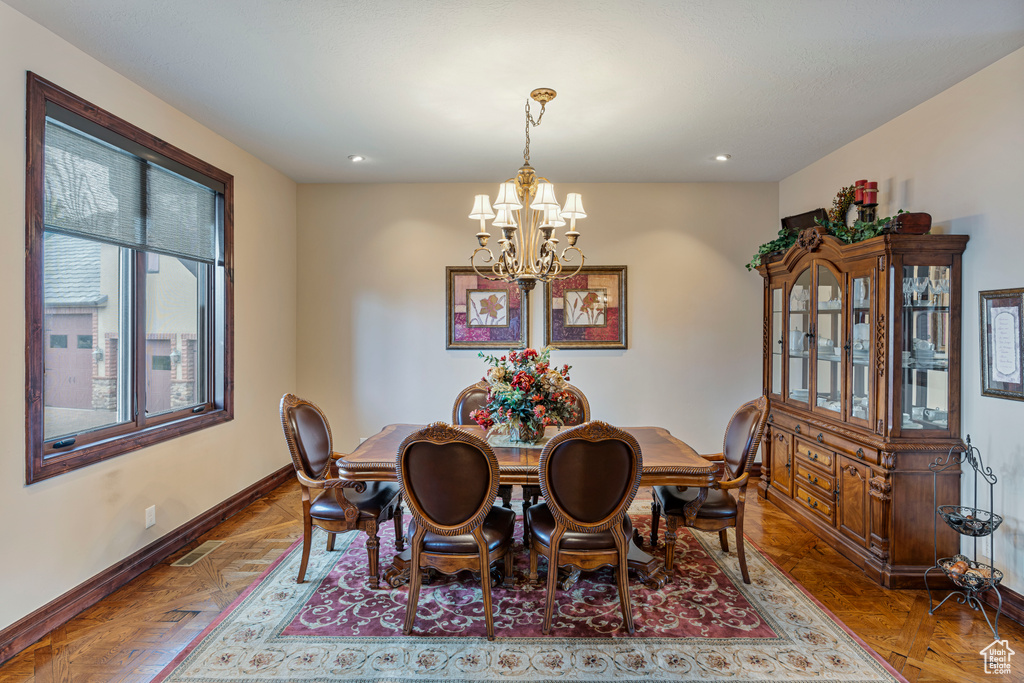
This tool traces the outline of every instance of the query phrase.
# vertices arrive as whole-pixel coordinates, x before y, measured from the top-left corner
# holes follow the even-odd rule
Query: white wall
[[[962,427],[998,476],[995,510],[1006,519],[994,536],[996,565],[1005,571],[1004,585],[1024,593],[1024,499],[1018,494],[1024,484],[1024,403],[980,396],[979,290],[1024,287],[1024,222],[1021,199],[1024,189],[1024,48],[1008,56],[944,92],[780,182],[779,215],[790,215],[823,206],[828,207],[839,188],[860,177],[880,181],[879,215],[888,215],[901,209],[931,213],[935,232],[971,235],[964,257]]]
[[[0,465],[0,542],[5,560],[0,575],[0,630],[289,462],[276,413],[280,396],[295,386],[295,183],[0,2],[0,317],[0,357],[7,359],[0,369],[0,433],[5,434]],[[27,69],[228,172],[235,176],[236,349],[234,421],[29,486],[25,486],[24,391],[25,98]],[[157,525],[144,530],[144,508],[157,505]]]
[[[571,380],[587,394],[594,418],[622,425],[661,425],[702,452],[719,452],[727,419],[739,404],[761,394],[762,278],[743,268],[758,244],[753,234],[777,231],[777,184],[569,184],[555,180],[560,199],[568,192],[581,192],[589,217],[577,223],[588,264],[628,266],[629,349],[557,351],[555,362],[572,364]],[[299,252],[298,391],[327,410],[339,450],[347,450],[388,423],[449,420],[457,391],[481,378],[485,366],[473,350],[445,351],[445,265],[467,265],[479,224],[466,218],[475,193],[496,192],[496,184],[300,185],[298,193]],[[532,344],[542,345],[543,290],[532,292]]]

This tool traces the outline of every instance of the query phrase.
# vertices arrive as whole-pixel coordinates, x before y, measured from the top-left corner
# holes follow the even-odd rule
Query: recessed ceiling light
[[[350,155],[349,154],[348,159],[353,162],[360,162],[365,160],[365,157],[361,155]]]
[[[732,156],[729,154],[718,154],[720,155],[715,156],[715,160],[722,162],[729,160]]]

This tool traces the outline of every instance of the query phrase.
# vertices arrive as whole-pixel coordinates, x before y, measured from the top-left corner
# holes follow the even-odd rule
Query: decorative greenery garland
[[[893,217],[884,217],[868,222],[858,220],[851,226],[846,226],[846,215],[854,199],[855,187],[851,185],[840,189],[833,201],[833,208],[828,211],[827,219],[823,221],[816,219],[817,223],[826,229],[826,233],[834,236],[844,243],[850,244],[872,238],[877,236],[894,232]],[[775,239],[760,246],[750,262],[745,267],[752,271],[764,262],[764,257],[775,252],[785,251],[795,244],[801,230],[783,226]],[[905,211],[900,209],[897,214],[901,214]]]

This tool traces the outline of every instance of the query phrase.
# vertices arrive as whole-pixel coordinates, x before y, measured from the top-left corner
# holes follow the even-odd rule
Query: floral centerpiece
[[[547,425],[562,425],[568,420],[578,417],[578,408],[573,394],[567,390],[570,366],[552,367],[550,363],[550,347],[540,351],[529,348],[521,351],[512,350],[504,357],[479,354],[490,366],[484,378],[489,387],[486,405],[469,415],[480,425],[489,429],[488,434],[507,434],[510,441],[535,443],[543,437]]]

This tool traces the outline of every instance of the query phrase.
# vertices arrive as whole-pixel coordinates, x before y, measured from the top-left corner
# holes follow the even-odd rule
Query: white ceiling
[[[583,182],[774,181],[789,175],[1024,45],[1024,0],[632,0],[628,1],[370,0],[2,0],[168,102],[299,182],[423,182],[500,181],[522,164],[525,102],[531,89],[543,86],[559,91],[540,127],[532,130],[531,161],[540,174],[555,180]],[[722,151],[733,156],[726,164],[711,160]],[[367,162],[352,165],[347,156],[365,154]]]

